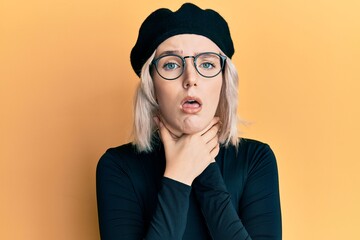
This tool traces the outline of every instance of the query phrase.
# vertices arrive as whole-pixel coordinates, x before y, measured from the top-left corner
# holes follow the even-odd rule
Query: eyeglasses
[[[221,55],[213,52],[204,52],[194,56],[186,56],[182,57],[178,55],[174,54],[169,54],[161,56],[157,58],[152,61],[152,65],[154,65],[157,72],[161,77],[167,80],[174,80],[180,77],[184,72],[186,64],[185,58],[193,58],[194,67],[198,73],[202,76],[206,78],[211,78],[217,76],[222,70],[225,64],[226,56]]]

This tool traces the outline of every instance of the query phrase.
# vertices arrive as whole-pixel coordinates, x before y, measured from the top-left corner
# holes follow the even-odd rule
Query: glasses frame
[[[203,52],[193,56],[185,56],[183,57],[176,54],[167,54],[159,57],[153,60],[152,59],[151,65],[154,65],[155,68],[157,73],[164,79],[167,80],[173,80],[177,79],[182,76],[186,67],[186,59],[188,58],[192,58],[194,67],[196,69],[197,73],[206,78],[212,78],[216,76],[222,72],[224,68],[226,61],[227,57],[223,55],[213,52]],[[205,54],[214,54],[218,56],[219,56],[220,60],[221,68],[219,72],[212,76],[206,76],[201,73],[198,69],[196,65],[196,60],[197,60],[199,56],[203,55]],[[172,56],[179,57],[182,61],[182,70],[178,77],[172,78],[166,78],[162,76],[158,70],[158,63],[162,58]]]

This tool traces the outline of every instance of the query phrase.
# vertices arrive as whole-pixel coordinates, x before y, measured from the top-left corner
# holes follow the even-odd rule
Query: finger
[[[210,153],[212,150],[213,149],[217,146],[215,145],[218,145],[219,144],[219,140],[217,135],[209,141],[206,145],[206,147],[209,151]]]
[[[220,148],[220,146],[218,136],[214,137],[207,145],[209,150],[209,152],[212,158],[215,158],[219,152]]]
[[[219,142],[210,152],[210,154],[213,160],[214,159],[216,159],[214,158],[218,155],[220,148]]]
[[[164,143],[165,143],[172,139],[171,135],[168,129],[167,128],[159,118],[157,118],[157,122],[156,120],[158,126],[161,139],[163,142]]]
[[[200,135],[204,135],[207,131],[211,129],[211,127],[218,123],[219,121],[220,123],[220,118],[218,117],[214,117],[209,124],[204,130],[200,132]]]
[[[220,125],[221,124],[217,123],[211,127],[206,133],[202,135],[202,137],[205,143],[207,143],[214,138],[217,137],[220,129]]]

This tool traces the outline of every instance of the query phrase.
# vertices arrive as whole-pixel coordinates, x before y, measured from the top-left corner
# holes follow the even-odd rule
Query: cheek
[[[212,88],[212,89],[209,90],[209,95],[214,96],[211,100],[216,108],[217,106],[217,105],[221,96],[220,95],[222,91],[221,92],[222,88],[222,79],[220,79],[220,80],[216,82]]]
[[[165,94],[163,93],[164,91],[161,86],[161,85],[157,79],[155,77],[153,81],[154,89],[154,93],[156,101],[159,103],[159,99],[161,102],[161,97]]]
[[[170,86],[162,85],[159,84],[155,82],[154,83],[155,97],[160,109],[165,109],[171,105],[175,100],[176,95],[176,91],[174,91],[174,88]]]

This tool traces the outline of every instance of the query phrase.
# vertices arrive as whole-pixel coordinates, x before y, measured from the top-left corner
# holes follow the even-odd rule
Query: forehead
[[[220,53],[219,47],[212,41],[208,38],[200,35],[192,34],[182,34],[176,35],[171,37],[167,39],[158,46],[156,50],[158,56],[163,52],[168,51],[175,51],[180,53],[178,54],[191,55],[196,53],[205,52],[210,52],[208,51]]]

